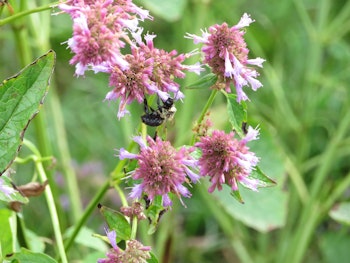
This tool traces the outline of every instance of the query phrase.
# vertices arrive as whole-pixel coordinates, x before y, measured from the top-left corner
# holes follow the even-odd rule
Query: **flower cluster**
[[[255,155],[255,153],[249,151],[249,149],[246,145],[248,141],[255,140],[258,138],[258,131],[253,129],[252,127],[249,127],[248,132],[244,138],[240,140],[234,138],[234,132],[227,134],[222,131],[216,130],[212,132],[211,136],[205,136],[201,137],[200,141],[194,145],[202,150],[202,155],[199,160],[200,174],[203,176],[209,176],[212,184],[209,189],[209,192],[213,192],[216,188],[221,191],[223,183],[230,185],[233,191],[237,191],[238,187],[237,182],[238,182],[251,189],[256,191],[258,186],[260,186],[260,180],[248,177],[257,164],[259,160]]]
[[[122,67],[126,67],[127,63],[122,56],[120,51],[125,45],[125,41],[128,41],[128,32],[135,32],[139,29],[138,24],[139,20],[152,19],[148,11],[138,7],[129,0],[96,0],[92,1],[82,0],[70,0],[65,3],[59,4],[59,8],[70,15],[73,21],[73,37],[67,41],[69,47],[75,55],[71,59],[70,63],[76,65],[76,75],[83,75],[89,66],[97,72],[100,66],[105,66],[111,63],[120,65]]]
[[[139,37],[136,38],[138,45],[131,46],[131,54],[124,55],[124,59],[129,65],[123,68],[118,64],[113,64],[104,70],[110,74],[109,85],[115,88],[106,95],[106,100],[114,100],[120,98],[121,100],[118,113],[119,118],[124,116],[126,112],[125,106],[135,100],[139,103],[143,102],[145,95],[150,95],[156,93],[164,102],[168,97],[170,92],[175,94],[174,99],[180,99],[184,97],[179,89],[179,85],[173,80],[176,78],[185,78],[184,70],[192,71],[199,74],[200,70],[200,65],[187,66],[181,63],[192,54],[177,54],[176,50],[169,52],[154,47],[153,39],[157,36],[148,34],[144,37],[146,42],[144,44]]]
[[[147,139],[147,143],[140,137],[135,137],[134,140],[139,144],[141,149],[139,154],[134,154],[127,152],[124,148],[120,149],[119,158],[122,159],[137,159],[139,167],[134,172],[132,177],[136,180],[142,180],[141,183],[134,186],[130,195],[131,198],[141,198],[142,194],[145,193],[151,202],[158,195],[163,196],[163,206],[170,206],[172,203],[169,197],[169,193],[173,193],[181,199],[181,196],[190,197],[191,194],[183,184],[188,181],[187,175],[192,182],[197,182],[200,177],[189,168],[196,168],[196,160],[190,156],[190,150],[184,147],[177,150],[171,145],[169,141],[163,141],[158,136],[155,140],[148,136]]]
[[[138,220],[142,220],[147,218],[146,217],[143,211],[144,211],[144,209],[140,202],[133,202],[131,206],[129,207],[128,205],[127,207],[125,206],[121,207],[120,210],[124,215],[130,218],[135,217],[133,216],[137,217]]]
[[[231,92],[231,83],[235,86],[237,94],[237,101],[248,100],[247,96],[243,90],[243,87],[250,85],[253,90],[255,91],[263,85],[256,78],[260,74],[253,68],[247,65],[252,65],[262,67],[262,64],[265,60],[261,58],[252,59],[248,59],[249,50],[246,46],[244,38],[245,31],[241,30],[242,28],[247,27],[250,23],[254,22],[248,14],[244,14],[238,24],[230,28],[226,23],[209,27],[209,32],[202,30],[202,36],[198,36],[193,34],[187,34],[186,38],[194,39],[194,44],[203,43],[202,51],[204,55],[204,63],[207,63],[218,77],[218,82],[216,87],[220,87],[223,83],[227,92]]]
[[[126,242],[126,246],[125,250],[121,250],[116,243],[116,232],[114,231],[107,232],[107,236],[112,246],[109,252],[106,253],[107,258],[103,259],[100,259],[96,262],[101,263],[120,263],[131,262],[146,263],[147,259],[151,258],[149,251],[151,250],[151,247],[145,246],[137,240],[130,240]]]
[[[147,96],[155,94],[165,103],[169,98],[173,100],[182,99],[184,95],[175,79],[185,77],[185,70],[199,74],[202,69],[199,63],[191,66],[182,64],[186,59],[196,53],[180,54],[175,50],[169,52],[155,47],[153,41],[156,36],[148,33],[142,37],[143,28],[139,26],[139,21],[152,18],[147,10],[140,9],[129,0],[69,0],[62,4],[58,7],[70,15],[73,21],[73,36],[67,42],[74,55],[70,63],[76,66],[76,75],[83,75],[88,69],[109,74],[109,85],[112,89],[107,93],[105,100],[110,101],[120,99],[118,118],[123,117],[127,112],[126,105],[134,101],[147,104]],[[172,206],[171,196],[175,195],[183,205],[182,197],[191,197],[191,193],[185,184],[195,183],[202,177],[210,177],[209,192],[222,189],[223,184],[229,185],[233,191],[238,191],[238,183],[255,191],[263,184],[250,176],[259,160],[246,144],[258,138],[258,131],[250,127],[242,140],[234,138],[235,132],[227,133],[215,129],[209,136],[208,129],[212,124],[208,120],[199,124],[195,131],[200,139],[193,147],[174,148],[169,141],[163,140],[156,135],[154,139],[149,136],[144,140],[140,135],[133,138],[140,145],[140,151],[137,155],[121,148],[118,155],[120,159],[136,159],[138,168],[131,172],[133,180],[139,181],[131,190],[130,197],[135,201],[133,206],[121,208],[125,216],[140,220],[147,218],[139,201],[144,196],[151,202],[158,196],[162,197],[163,207]],[[203,62],[209,66],[218,79],[213,87],[231,92],[231,83],[235,86],[238,102],[249,99],[243,90],[243,86],[249,86],[255,91],[263,85],[256,78],[260,75],[252,66],[262,67],[263,58],[248,59],[249,50],[243,37],[245,33],[242,29],[254,21],[245,13],[237,25],[230,27],[225,23],[209,27],[208,31],[202,31],[202,36],[187,34],[187,38],[193,39],[195,44],[203,43],[202,52],[204,56]],[[112,246],[105,259],[100,259],[98,263],[127,262],[146,262],[150,257],[149,248],[134,240],[126,240],[126,249],[122,250],[116,245],[116,231],[109,231],[107,235]],[[193,152],[197,148],[201,153],[200,159],[195,159]],[[125,55],[122,51],[128,43],[131,52]],[[158,107],[158,111],[152,111],[150,117],[156,117],[162,107]]]
[[[142,40],[143,28],[139,26],[139,21],[146,19],[152,19],[148,11],[138,7],[129,0],[98,0],[94,1],[80,0],[71,0],[59,5],[60,9],[71,15],[73,22],[73,37],[67,41],[69,47],[75,55],[69,63],[76,65],[76,75],[84,75],[86,70],[91,69],[95,72],[104,72],[110,75],[109,84],[113,89],[106,94],[107,101],[120,99],[118,118],[123,117],[128,111],[124,108],[134,100],[141,104],[146,95],[157,94],[164,102],[169,96],[169,92],[174,93],[174,99],[182,99],[183,95],[174,79],[185,77],[184,70],[192,71],[199,74],[201,70],[199,63],[191,66],[181,64],[184,60],[193,54],[177,54],[176,50],[169,52],[154,47],[153,39],[156,35],[148,34],[144,37],[146,44]],[[127,42],[130,46],[131,54],[122,54],[121,49],[125,47]],[[129,39],[130,34],[134,40]]]
[[[148,136],[147,139],[148,147],[142,137],[135,137],[134,140],[139,144],[141,149],[139,154],[134,154],[129,152],[122,148],[119,152],[119,159],[137,159],[139,167],[134,171],[132,177],[136,180],[142,179],[141,183],[134,186],[130,195],[132,199],[140,199],[143,193],[146,194],[151,201],[158,195],[163,196],[163,206],[170,206],[171,204],[168,194],[173,193],[177,195],[181,201],[181,196],[190,197],[191,195],[187,188],[182,185],[186,180],[186,175],[194,182],[198,182],[199,176],[191,170],[198,166],[202,177],[209,176],[212,184],[209,189],[210,193],[216,189],[221,190],[223,184],[229,184],[233,191],[238,191],[238,182],[252,190],[256,191],[259,186],[262,186],[260,181],[249,176],[257,164],[259,160],[246,144],[250,141],[258,138],[258,131],[249,126],[246,136],[240,140],[234,138],[234,132],[227,134],[224,131],[214,130],[211,135],[202,136],[199,142],[194,145],[201,150],[202,155],[198,161],[189,155],[189,150],[183,147],[179,150],[175,150],[168,141],[163,141],[158,137],[154,140]]]

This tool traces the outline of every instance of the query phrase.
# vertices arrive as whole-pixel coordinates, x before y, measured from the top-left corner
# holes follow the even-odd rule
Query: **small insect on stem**
[[[247,123],[245,122],[243,122],[242,125],[242,130],[245,136],[248,132],[247,127]]]
[[[174,99],[170,98],[170,97],[166,100],[164,100],[161,105],[159,97],[158,98],[157,102],[158,106],[159,107],[155,110],[148,106],[148,103],[146,98],[144,98],[144,108],[145,114],[141,116],[141,118],[142,122],[149,126],[153,126],[154,127],[160,126],[164,121],[168,120],[172,120],[173,117],[176,112],[176,109],[174,105]]]

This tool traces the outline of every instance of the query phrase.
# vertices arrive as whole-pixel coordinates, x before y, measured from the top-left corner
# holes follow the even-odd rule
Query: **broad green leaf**
[[[13,237],[17,236],[16,235],[15,230],[16,232],[15,226],[11,224],[12,217],[14,213],[14,212],[8,209],[4,208],[5,209],[0,209],[0,243],[1,249],[0,256],[1,254],[4,256],[7,254],[12,253],[14,249],[14,242]]]
[[[117,235],[117,243],[121,240],[129,240],[131,235],[131,227],[129,223],[123,214],[119,212],[109,208],[105,206],[99,205],[100,212],[101,212],[105,219],[110,230],[115,230]]]
[[[267,232],[284,226],[286,218],[287,195],[281,191],[278,187],[272,188],[267,188],[259,189],[259,192],[255,192],[242,187],[241,186],[239,191],[244,198],[244,204],[232,201],[231,189],[225,185],[222,191],[215,191],[213,194],[218,198],[218,202],[222,207],[225,210],[234,218],[238,220],[260,232]]]
[[[36,60],[14,76],[4,81],[0,86],[0,175],[8,168],[15,158],[19,150],[26,129],[30,121],[38,112],[48,90],[49,81],[52,74],[55,62],[55,53],[51,49],[49,52]]]
[[[45,242],[43,237],[39,236],[34,232],[28,229],[25,229],[26,235],[26,240],[28,243],[30,250],[33,252],[43,253],[45,250]]]
[[[318,239],[320,240],[320,250],[319,250],[322,255],[323,262],[332,263],[349,263],[349,250],[350,238],[349,234],[343,231],[339,231],[328,233],[323,233],[322,235],[318,235]]]
[[[336,221],[344,224],[350,225],[350,202],[341,202],[343,203],[336,204],[329,213],[330,217]]]
[[[195,82],[187,86],[186,85],[186,89],[208,89],[212,87],[217,81],[217,75],[213,74],[214,73],[210,73],[206,75],[205,75]]]
[[[12,184],[11,183],[11,179],[6,176],[1,176],[0,179],[0,200],[7,202],[13,202],[15,201],[25,204],[29,202],[29,200],[28,198],[21,195],[18,191],[14,189]],[[2,188],[4,188],[8,189],[13,193],[6,195],[8,194],[5,194]]]
[[[146,262],[151,263],[158,263],[159,262],[156,256],[151,252],[150,251],[151,258],[146,260],[148,261]]]
[[[152,0],[148,1],[142,1],[142,5],[144,5],[151,13],[151,15],[155,15],[160,17],[169,22],[178,20],[180,19],[187,4],[187,0],[175,0],[171,1],[157,0]]]
[[[57,263],[57,261],[47,255],[40,253],[33,252],[24,248],[21,248],[20,252],[17,252],[6,258],[6,260],[10,260],[10,262],[29,263],[34,263],[32,262],[39,263]]]
[[[278,187],[285,178],[285,171],[284,162],[278,146],[276,144],[273,137],[264,126],[263,123],[260,127],[260,134],[259,139],[248,142],[248,145],[251,151],[255,153],[260,160],[258,164],[258,168],[252,172],[251,176],[267,183],[267,186],[273,186],[277,183]]]
[[[86,227],[82,227],[82,228],[79,232],[79,233],[75,239],[75,242],[84,246],[89,247],[95,249],[99,251],[105,251],[106,249],[106,247],[105,242],[93,236],[94,232],[90,229]],[[70,227],[66,232],[64,236],[66,238],[70,237],[74,230],[74,227]]]
[[[230,124],[231,122],[232,127],[237,133],[241,138],[244,137],[244,132],[242,128],[243,123],[247,121],[247,113],[246,109],[247,107],[244,101],[241,101],[241,103],[238,103],[236,99],[236,95],[232,94],[228,94],[227,97],[227,108]]]

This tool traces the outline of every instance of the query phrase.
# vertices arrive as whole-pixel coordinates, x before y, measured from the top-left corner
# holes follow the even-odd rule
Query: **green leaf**
[[[39,236],[34,232],[28,229],[25,229],[26,236],[26,240],[28,243],[29,249],[33,252],[43,253],[45,250],[45,240],[43,237]]]
[[[350,225],[350,202],[341,202],[343,203],[336,204],[329,213],[330,217],[336,221],[344,224]]]
[[[1,190],[2,187],[12,190],[14,190],[13,186],[11,182],[11,179],[6,176],[1,176],[0,179],[0,200],[7,202],[13,202],[15,201],[25,204],[29,202],[29,200],[28,198],[23,196],[16,190],[10,194],[8,195],[7,195],[2,191]]]
[[[349,234],[343,231],[335,231],[337,232],[326,233],[322,233],[322,235],[317,235],[320,240],[320,252],[322,255],[323,262],[332,263],[349,263],[349,249],[350,239]]]
[[[231,191],[231,195],[239,202],[242,204],[244,203],[244,202],[240,194],[239,190],[235,191]]]
[[[243,123],[247,121],[247,107],[245,102],[241,100],[241,103],[238,103],[236,99],[236,95],[232,94],[228,94],[227,97],[227,108],[230,124],[231,122],[232,127],[237,133],[241,138],[244,137],[244,132],[242,128]]]
[[[0,176],[8,168],[15,158],[18,152],[26,129],[30,121],[38,112],[48,90],[49,81],[52,74],[55,62],[55,53],[51,49],[49,52],[36,60],[14,76],[4,81],[0,86],[0,172]]]
[[[151,258],[146,260],[148,261],[146,262],[151,263],[158,263],[159,262],[156,256],[151,252],[150,251]]]
[[[155,15],[164,19],[165,20],[170,22],[175,21],[180,19],[187,4],[187,0],[175,0],[171,1],[157,0],[153,0],[149,1],[143,1],[142,3],[151,13],[151,15]]]
[[[0,244],[1,248],[0,257],[1,260],[1,255],[5,256],[5,255],[13,252],[14,248],[13,236],[14,237],[16,237],[16,225],[12,223],[14,212],[8,209],[4,208],[5,209],[0,209]]]
[[[239,192],[244,196],[244,204],[232,201],[231,189],[227,186],[225,184],[222,191],[216,191],[212,194],[218,197],[218,202],[222,207],[225,210],[234,218],[241,221],[246,225],[253,228],[258,231],[263,232],[267,232],[284,226],[286,219],[287,196],[279,187],[271,188],[264,188],[259,190],[259,192],[255,192],[242,187]]]
[[[279,146],[277,146],[272,134],[262,124],[260,127],[260,139],[248,142],[251,151],[256,153],[256,154],[260,159],[257,169],[252,171],[251,176],[255,178],[259,179],[267,183],[267,186],[272,186],[276,184],[279,184],[285,180],[286,172],[285,173],[284,161],[282,157],[282,154],[279,149]]]
[[[131,236],[131,227],[129,223],[123,214],[119,212],[109,208],[105,206],[99,205],[100,212],[101,212],[105,219],[110,230],[115,230],[117,235],[117,243],[121,240],[129,240]]]
[[[210,73],[206,75],[205,75],[195,82],[187,86],[186,85],[186,89],[208,89],[212,87],[217,81],[217,75],[213,74],[214,73]]]
[[[11,260],[11,262],[28,263],[34,263],[32,262],[39,263],[57,263],[57,261],[47,255],[40,253],[31,252],[31,251],[24,248],[21,248],[20,252],[17,252],[6,258],[6,260]]]
[[[79,233],[75,239],[75,243],[77,243],[83,245],[83,246],[92,248],[99,251],[105,251],[106,247],[105,242],[93,236],[94,232],[90,229],[86,227],[82,227]],[[73,232],[75,228],[74,227],[70,227],[66,232],[64,236],[66,238],[70,237]]]
[[[262,188],[274,186],[277,184],[274,180],[265,175],[257,165],[255,168],[256,169],[252,171],[248,178],[253,178],[259,180],[259,184],[258,189]],[[231,191],[231,195],[238,201],[243,204],[244,202],[239,190],[235,191]],[[248,189],[250,188],[242,183],[240,184]]]
[[[156,231],[161,215],[167,210],[163,207],[162,202],[162,197],[160,196],[156,196],[150,206],[146,209],[145,213],[150,222],[150,225],[148,230],[148,234],[150,235],[156,232]]]
[[[251,173],[249,177],[259,180],[262,183],[260,187],[266,187],[275,186],[277,184],[276,181],[275,181],[267,176],[259,167],[260,166],[256,166],[254,170]]]

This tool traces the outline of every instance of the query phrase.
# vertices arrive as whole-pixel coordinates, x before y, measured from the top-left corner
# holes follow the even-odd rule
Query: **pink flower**
[[[190,197],[191,193],[182,184],[188,181],[187,176],[191,179],[192,182],[196,182],[200,177],[190,169],[196,167],[196,160],[190,156],[190,150],[183,147],[177,150],[167,141],[163,141],[158,137],[154,140],[148,136],[147,139],[147,143],[139,137],[135,137],[134,139],[140,146],[140,154],[132,154],[123,149],[120,149],[119,159],[129,158],[138,160],[138,167],[133,173],[132,178],[136,180],[141,180],[141,183],[134,186],[130,195],[131,198],[141,198],[143,193],[147,195],[149,200],[153,200],[158,195],[163,196],[163,206],[170,206],[172,203],[168,194],[172,193],[178,196],[182,203],[181,196]]]
[[[106,95],[106,100],[108,100],[120,98],[118,117],[124,116],[126,105],[135,100],[142,104],[145,96],[157,93],[160,98],[164,101],[169,97],[169,93],[174,93],[174,99],[182,98],[183,94],[179,89],[179,84],[174,81],[175,78],[185,78],[184,69],[199,73],[199,65],[191,66],[186,66],[182,64],[186,57],[193,54],[177,54],[176,50],[169,52],[154,47],[153,39],[155,38],[155,35],[146,35],[145,38],[146,43],[140,42],[142,38],[136,37],[138,45],[131,46],[131,54],[126,55],[122,58],[128,63],[128,68],[121,68],[119,64],[112,64],[109,70],[110,76],[110,81],[109,85],[114,88]]]
[[[126,242],[126,246],[125,251],[119,248],[116,243],[116,233],[113,229],[113,231],[107,231],[107,236],[112,246],[109,252],[106,253],[107,258],[103,259],[100,259],[96,262],[101,263],[114,263],[137,262],[147,262],[147,259],[151,258],[149,251],[151,250],[151,247],[145,246],[137,240],[130,240]]]
[[[218,75],[218,83],[224,83],[226,92],[231,92],[230,84],[235,85],[237,94],[237,101],[248,100],[247,96],[242,89],[245,86],[250,86],[255,91],[263,85],[256,79],[259,75],[255,68],[248,66],[251,65],[262,67],[262,64],[265,60],[261,58],[252,59],[248,59],[249,50],[243,37],[245,31],[241,30],[243,28],[254,22],[249,15],[244,14],[238,24],[230,28],[226,23],[219,25],[214,25],[209,28],[209,33],[202,30],[202,36],[198,36],[191,34],[187,34],[186,37],[194,40],[194,44],[203,43],[202,51],[204,55],[204,63],[207,63],[215,74]],[[220,85],[216,85],[218,88]]]
[[[68,45],[74,54],[70,62],[71,64],[76,65],[76,75],[83,75],[87,69],[92,68],[97,72],[100,65],[112,64],[119,64],[125,66],[125,62],[122,57],[120,49],[124,47],[126,41],[130,41],[128,37],[128,31],[133,32],[138,30],[138,21],[147,18],[152,19],[147,10],[143,10],[132,3],[131,0],[96,0],[92,1],[76,0],[70,0],[65,3],[59,4],[59,8],[63,11],[71,15],[73,22],[73,37],[68,40]]]
[[[234,132],[227,134],[223,131],[216,130],[209,136],[201,137],[200,141],[194,145],[202,150],[202,155],[198,162],[201,176],[209,176],[212,184],[209,189],[209,192],[213,192],[217,188],[221,191],[223,183],[229,185],[233,191],[237,191],[238,187],[237,183],[239,182],[252,190],[256,191],[260,184],[258,180],[249,177],[251,172],[257,164],[259,160],[255,155],[255,153],[249,151],[249,149],[246,145],[247,142],[258,138],[258,131],[250,127],[249,126],[247,135],[241,140],[235,139],[234,136]]]

